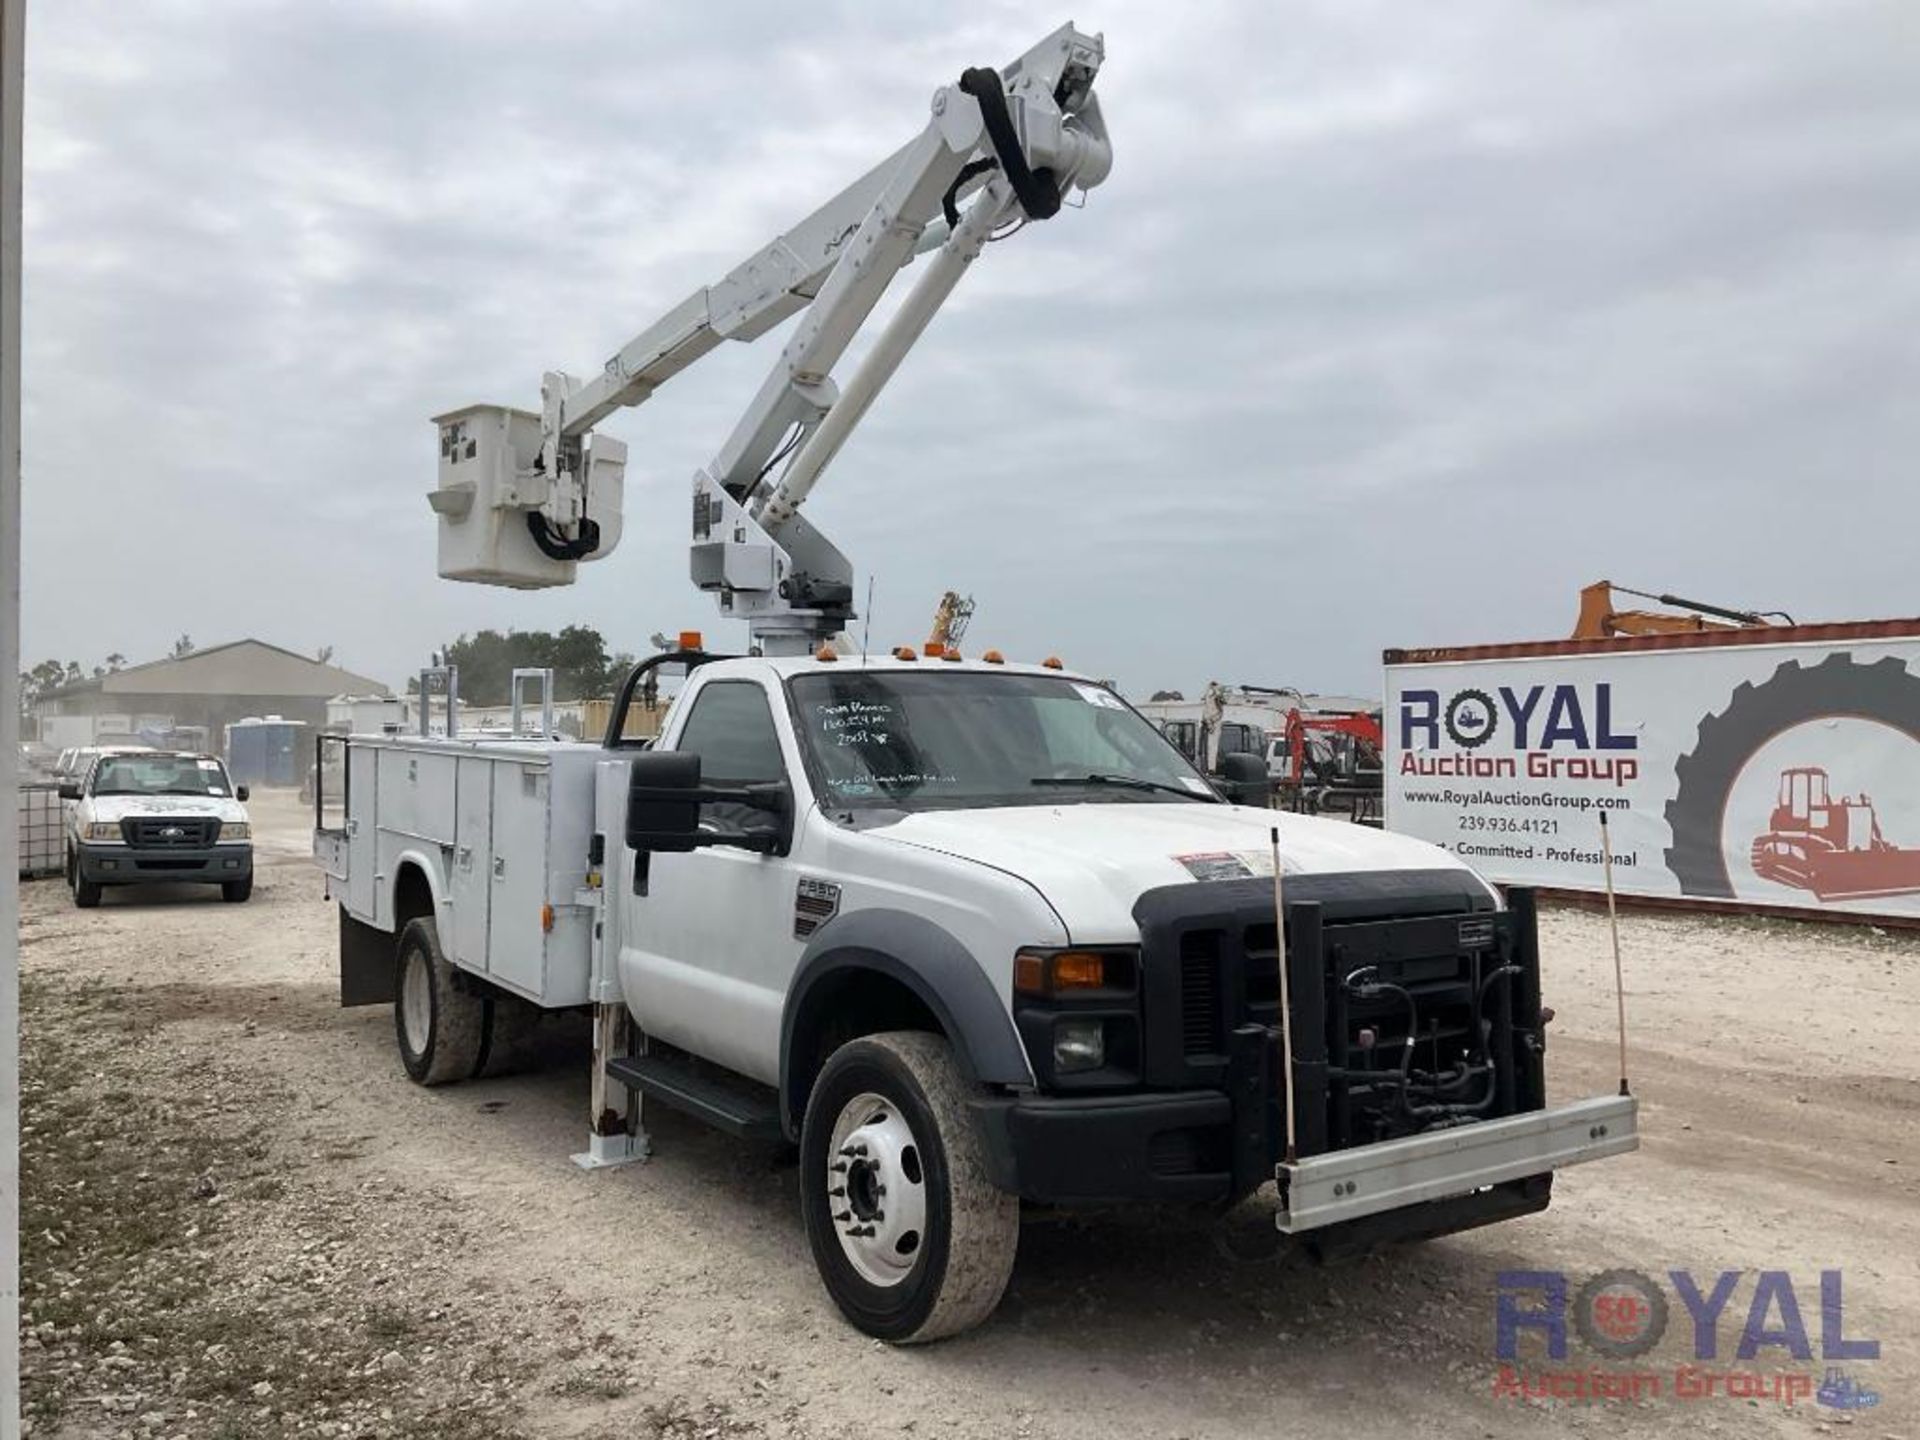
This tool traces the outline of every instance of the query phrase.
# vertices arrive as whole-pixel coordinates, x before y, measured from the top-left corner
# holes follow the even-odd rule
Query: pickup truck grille
[[[182,849],[205,848],[217,840],[221,822],[217,819],[161,817],[132,817],[121,820],[122,837],[128,845],[144,849]]]

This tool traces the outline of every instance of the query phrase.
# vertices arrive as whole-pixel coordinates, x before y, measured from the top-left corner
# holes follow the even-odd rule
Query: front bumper
[[[1436,1233],[1545,1207],[1552,1171],[1637,1149],[1637,1102],[1631,1097],[1597,1097],[1568,1105],[1323,1154],[1276,1167],[1282,1204],[1276,1222],[1284,1234],[1322,1231],[1394,1212],[1394,1224],[1370,1227],[1385,1233]],[[1246,1187],[1235,1180],[1234,1112],[1227,1093],[1208,1091],[1089,1097],[1023,1095],[983,1097],[972,1106],[994,1184],[1031,1201],[1061,1204],[1152,1202],[1219,1204],[1239,1198]]]
[[[1227,1154],[1232,1115],[1228,1095],[1215,1091],[1064,1098],[1029,1094],[981,1098],[973,1106],[978,1131],[985,1145],[992,1181],[1000,1188],[1037,1202],[1085,1204],[1136,1201],[1211,1203],[1227,1200],[1233,1188]]]
[[[251,844],[231,843],[196,849],[148,849],[122,844],[82,844],[77,845],[77,866],[81,879],[104,885],[151,883],[227,883],[245,880],[252,875],[253,855]]]

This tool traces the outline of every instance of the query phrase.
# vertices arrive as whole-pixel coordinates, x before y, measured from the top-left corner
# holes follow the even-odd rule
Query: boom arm
[[[1066,25],[1000,72],[976,68],[934,94],[930,121],[920,135],[710,287],[699,290],[617,352],[591,381],[552,371],[543,378],[541,415],[476,406],[441,417],[441,475],[433,506],[441,515],[441,574],[516,586],[570,583],[576,561],[604,556],[616,544],[625,448],[592,429],[615,409],[638,404],[725,339],[751,341],[798,312],[807,313],[715,459],[694,477],[692,577],[770,653],[805,648],[851,620],[852,570],[844,556],[798,513],[814,484],[989,238],[1005,223],[1049,218],[1071,189],[1088,190],[1106,178],[1112,158],[1093,85],[1103,58],[1102,40]],[[900,269],[933,250],[917,284],[841,390],[830,375]]]

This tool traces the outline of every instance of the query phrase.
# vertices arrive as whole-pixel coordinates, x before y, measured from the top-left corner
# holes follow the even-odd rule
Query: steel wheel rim
[[[882,1289],[903,1284],[913,1270],[925,1243],[927,1204],[923,1147],[897,1105],[876,1093],[865,1092],[848,1101],[835,1121],[824,1166],[830,1221],[845,1258],[862,1279]]]
[[[431,979],[425,955],[417,948],[409,951],[402,978],[401,997],[401,1016],[409,1050],[416,1056],[424,1054],[428,1045],[431,1022]]]

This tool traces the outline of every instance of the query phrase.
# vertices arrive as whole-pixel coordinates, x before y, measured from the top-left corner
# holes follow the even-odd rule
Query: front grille
[[[1182,1048],[1186,1057],[1219,1057],[1223,1052],[1220,958],[1217,932],[1186,932],[1180,938],[1180,992]]]
[[[217,819],[158,817],[123,818],[121,825],[123,839],[130,845],[145,849],[204,848],[217,840],[221,822]]]

